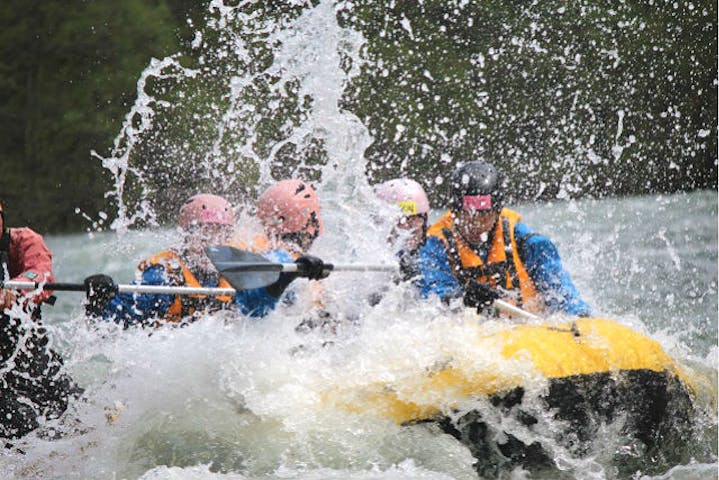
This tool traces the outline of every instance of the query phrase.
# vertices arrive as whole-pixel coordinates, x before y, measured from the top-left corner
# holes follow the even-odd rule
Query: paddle
[[[233,288],[221,288],[174,286],[122,284],[117,285],[117,293],[189,295],[234,295],[237,290],[255,289],[268,286],[276,282],[282,272],[295,272],[302,276],[302,265],[294,263],[275,263],[261,255],[227,246],[214,246],[205,248],[207,255],[223,277],[225,277]],[[87,292],[86,285],[78,283],[51,282],[47,283],[8,281],[0,283],[0,289],[27,290],[42,290]],[[391,265],[353,264],[349,265],[333,264],[324,264],[326,271],[385,272],[397,271],[397,266]],[[502,300],[495,300],[494,304],[501,312],[530,320],[539,320],[539,317]]]
[[[206,254],[221,275],[237,290],[249,290],[268,286],[278,281],[282,272],[295,273],[302,277],[304,273],[304,265],[295,263],[281,263],[273,262],[262,255],[228,246],[210,246],[205,249]],[[324,270],[328,273],[332,271],[377,272],[395,272],[399,268],[395,265],[348,264],[350,265],[330,264],[324,263]]]
[[[499,299],[493,301],[493,305],[501,312],[510,315],[530,320],[541,320],[541,317],[538,316],[509,303]]]
[[[118,293],[162,294],[183,295],[234,295],[236,290],[258,288],[272,284],[278,279],[280,271],[297,271],[297,265],[273,263],[259,255],[251,254],[254,261],[241,263],[220,262],[225,268],[223,275],[234,288],[218,288],[121,284],[117,285]],[[33,282],[9,281],[0,283],[0,289],[26,290],[30,291],[40,289],[58,291],[69,291],[86,292],[85,284],[75,283],[49,283],[41,284]],[[503,313],[531,320],[540,320],[540,317],[501,300],[495,300],[494,305]],[[394,267],[387,265],[353,265],[347,266],[333,265],[332,270],[341,270],[345,267],[352,267],[351,271],[392,271]],[[259,271],[254,271],[255,275],[245,275],[253,269],[258,267]],[[255,257],[261,257],[265,262],[259,262]],[[230,272],[226,269],[237,269]]]
[[[212,246],[206,248],[205,252],[222,276],[237,290],[244,290],[265,287],[275,283],[279,278],[281,272],[297,272],[301,277],[303,265],[294,263],[279,263],[273,262],[261,255],[228,246]],[[394,265],[365,265],[357,264],[349,265],[325,264],[325,270],[330,271],[383,271],[390,272],[397,271],[398,267]],[[531,320],[540,320],[540,317],[502,300],[494,300],[494,306],[500,311],[506,314]]]
[[[236,293],[235,289],[229,288],[216,288],[196,287],[174,286],[148,285],[120,284],[116,286],[118,293],[164,294],[179,295],[233,295]],[[13,281],[0,282],[0,289],[27,290],[35,290],[40,289],[58,291],[74,291],[87,293],[87,289],[83,283],[45,283]]]

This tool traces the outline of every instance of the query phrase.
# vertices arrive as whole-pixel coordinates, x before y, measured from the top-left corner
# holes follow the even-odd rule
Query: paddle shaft
[[[303,274],[305,265],[301,263],[276,263],[257,253],[242,250],[229,246],[214,246],[206,248],[206,253],[220,273],[237,289],[257,288],[271,284],[277,281],[280,273],[285,272]],[[376,272],[398,272],[398,265],[392,265],[350,264],[348,265],[323,263],[323,268],[327,274],[332,271]],[[494,305],[500,312],[517,317],[532,320],[539,320],[537,316],[502,300],[495,300]],[[253,272],[257,275],[247,275]]]
[[[119,293],[160,294],[183,295],[211,295],[230,296],[235,294],[237,290],[230,288],[220,288],[198,287],[143,285],[122,284],[117,285]],[[41,284],[34,282],[8,281],[0,284],[0,288],[18,290],[34,290],[41,289],[46,290],[87,292],[84,284],[75,283],[55,282]],[[530,320],[541,320],[538,316],[517,307],[502,300],[495,300],[494,304],[501,312]],[[383,265],[344,265],[334,265],[334,269],[343,269],[347,267],[346,271],[392,271],[394,267]],[[296,271],[297,264],[281,264],[284,271]],[[269,264],[258,264],[265,266]]]
[[[179,295],[217,295],[222,296],[235,294],[237,290],[230,288],[190,287],[178,286],[141,285],[124,284],[117,285],[118,293],[162,294]],[[40,289],[58,291],[69,291],[86,292],[87,289],[84,284],[72,283],[61,283],[63,282],[41,284],[34,282],[9,281],[0,284],[0,288],[18,290],[35,290]]]
[[[496,299],[493,304],[500,312],[522,318],[530,320],[541,320],[541,317],[526,311],[509,303],[502,300]]]
[[[214,264],[222,273],[229,272],[273,272],[304,273],[304,265],[296,263],[247,262],[218,261]],[[367,272],[394,272],[398,270],[398,267],[394,265],[368,264],[333,264],[323,263],[323,269],[328,271]]]
[[[397,266],[392,265],[352,264],[329,264],[325,263],[323,268],[329,271],[339,271],[362,272],[392,272],[397,271]],[[282,264],[282,272],[302,272],[302,264],[292,263]]]
[[[117,288],[118,293],[162,294],[181,295],[217,295],[222,296],[235,294],[236,290],[232,288],[193,287],[177,286],[119,284]],[[57,291],[69,291],[86,292],[87,289],[84,284],[78,283],[52,282],[42,284],[34,282],[9,281],[0,284],[0,288],[16,290],[35,290],[39,289]],[[293,263],[284,264],[264,263],[245,263],[237,270],[248,271],[263,271],[272,270],[286,272],[302,272],[302,265]],[[325,264],[326,270],[339,271],[395,271],[396,267],[389,265],[341,265]]]
[[[330,271],[353,271],[366,272],[370,271],[381,272],[387,271],[388,272],[397,271],[397,267],[392,265],[371,265],[351,264],[347,265],[337,264],[325,264],[325,268]],[[517,317],[532,320],[541,320],[541,317],[538,316],[500,299],[494,300],[494,305],[500,312]],[[241,269],[256,270],[268,269],[268,266],[276,268],[281,265],[281,272],[301,272],[301,264],[291,263],[292,264],[250,263],[245,263]]]

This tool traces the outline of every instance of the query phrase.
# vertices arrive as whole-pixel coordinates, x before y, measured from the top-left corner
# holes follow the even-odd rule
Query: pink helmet
[[[378,197],[388,203],[399,205],[404,213],[408,216],[420,214],[428,214],[430,209],[429,202],[426,194],[420,184],[413,180],[404,178],[390,180],[380,184],[375,187],[375,192]]]
[[[258,216],[261,222],[267,230],[276,235],[295,233],[306,233],[316,236],[323,232],[323,224],[320,213],[320,203],[315,191],[309,184],[299,180],[282,180],[269,188],[261,195],[258,201]]]
[[[219,196],[211,194],[198,194],[189,198],[180,209],[178,223],[184,230],[193,225],[212,224],[233,225],[233,212],[231,204],[226,200]]]

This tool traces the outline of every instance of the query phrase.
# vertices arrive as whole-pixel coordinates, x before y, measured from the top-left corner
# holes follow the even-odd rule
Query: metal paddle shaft
[[[273,262],[262,255],[229,246],[210,246],[205,249],[206,254],[221,275],[235,288],[239,290],[255,289],[271,285],[279,280],[281,273],[296,273],[301,277],[304,273],[304,265],[300,263],[285,263]],[[363,272],[393,272],[398,270],[397,265],[347,264],[324,264],[323,267],[326,272],[334,271]]]
[[[83,284],[69,283],[55,283],[51,282],[47,283],[27,282],[19,281],[8,281],[6,282],[0,282],[0,288],[11,290],[36,290],[40,289],[45,290],[72,291],[85,292],[86,288]]]
[[[221,273],[228,272],[274,272],[303,273],[304,267],[302,264],[292,263],[269,263],[247,262],[217,262],[215,265]],[[376,265],[369,264],[365,265],[355,264],[332,264],[324,263],[323,268],[328,271],[378,272],[391,272],[397,270],[397,266],[376,264]]]
[[[369,272],[391,272],[396,271],[398,267],[390,265],[374,264],[333,264],[323,263],[323,269],[327,271]],[[303,273],[304,265],[296,263],[279,263],[281,264],[274,264],[279,267],[281,272],[294,272]],[[250,268],[244,269],[249,270]]]
[[[295,263],[275,263],[260,255],[226,246],[207,247],[207,254],[221,275],[226,278],[233,288],[223,288],[124,284],[116,285],[118,293],[229,296],[236,294],[238,290],[244,290],[255,289],[268,286],[276,282],[282,272],[303,274],[303,265]],[[82,283],[73,283],[51,282],[45,283],[14,281],[0,282],[0,289],[24,290],[28,291],[37,290],[68,291],[87,292],[87,287]],[[324,268],[328,271],[344,271],[367,272],[396,271],[398,267],[390,265],[342,265],[324,264]]]
[[[235,288],[219,288],[123,284],[117,285],[117,292],[122,293],[188,295],[234,295],[237,290],[245,290],[266,287],[276,282],[282,272],[303,274],[303,265],[295,263],[279,263],[273,262],[261,255],[227,246],[213,246],[206,249],[206,253],[219,272]],[[0,283],[0,289],[70,291],[87,292],[85,284],[73,283],[46,283],[9,281]],[[377,272],[390,272],[397,271],[396,265],[348,264],[324,264],[324,268],[328,271]],[[531,320],[540,320],[540,317],[499,299],[493,302],[500,312]]]
[[[207,255],[223,277],[234,287],[239,290],[255,289],[268,286],[278,281],[282,272],[302,274],[304,265],[295,263],[280,263],[271,261],[262,255],[228,246],[211,246],[204,249]],[[391,272],[399,270],[397,265],[350,264],[346,265],[338,264],[324,264],[325,271],[382,272]],[[531,320],[540,320],[540,317],[502,300],[495,300],[494,304],[499,311],[506,314]]]
[[[232,288],[189,287],[179,286],[144,285],[124,284],[118,284],[117,289],[118,293],[160,294],[181,295],[234,295],[237,291]],[[8,281],[0,284],[0,288],[18,290],[38,290],[36,289],[59,291],[71,291],[86,292],[87,289],[84,284],[74,283],[46,283],[42,284],[34,282]]]
[[[530,320],[541,320],[541,317],[526,311],[507,302],[498,299],[494,301],[493,305],[501,312],[510,315]]]

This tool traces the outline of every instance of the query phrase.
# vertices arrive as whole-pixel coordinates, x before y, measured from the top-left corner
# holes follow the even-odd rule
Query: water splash
[[[137,81],[137,97],[135,103],[125,118],[122,129],[114,141],[110,156],[104,157],[93,151],[92,155],[101,161],[104,168],[110,171],[114,178],[114,191],[107,192],[106,197],[114,198],[116,203],[118,212],[117,218],[110,226],[121,233],[125,233],[129,227],[139,221],[155,225],[155,214],[150,207],[147,199],[150,193],[148,186],[142,181],[143,177],[141,170],[131,164],[130,158],[141,136],[152,128],[155,115],[155,107],[170,107],[169,103],[147,93],[147,86],[149,78],[158,79],[175,79],[184,77],[193,78],[198,71],[184,68],[178,63],[175,57],[169,57],[162,60],[153,59]],[[129,180],[128,175],[133,176],[140,181],[141,188],[140,199],[140,204],[136,211],[129,213],[126,198],[126,184]]]
[[[356,116],[341,107],[344,90],[363,62],[359,54],[364,40],[356,31],[338,26],[334,3],[326,0],[313,7],[307,2],[291,3],[282,8],[264,7],[246,1],[231,7],[220,1],[213,1],[209,6],[206,26],[196,32],[190,51],[152,62],[138,80],[137,99],[128,115],[110,156],[106,158],[96,155],[115,178],[115,189],[107,194],[117,202],[118,217],[112,228],[123,232],[129,227],[156,223],[174,215],[171,207],[198,190],[209,189],[237,201],[252,198],[256,188],[263,188],[274,180],[298,175],[319,182],[328,200],[343,209],[360,191],[368,192],[365,170],[364,152],[371,141],[366,129]]]

